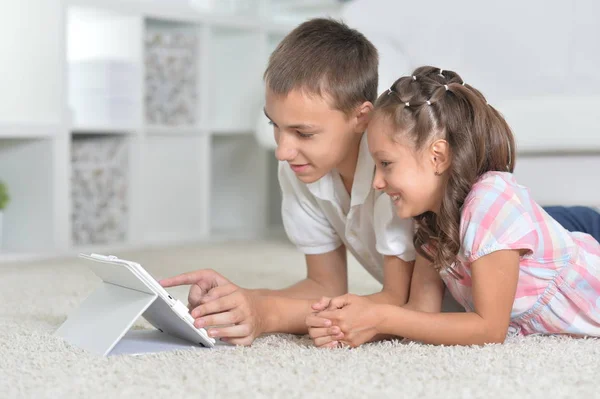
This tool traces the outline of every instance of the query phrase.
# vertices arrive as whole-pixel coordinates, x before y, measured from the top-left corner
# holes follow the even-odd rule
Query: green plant
[[[0,210],[2,210],[6,207],[10,200],[10,198],[8,194],[8,190],[4,182],[0,181]]]

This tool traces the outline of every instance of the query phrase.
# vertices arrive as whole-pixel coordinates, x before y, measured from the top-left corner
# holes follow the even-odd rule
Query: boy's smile
[[[290,166],[295,173],[299,174],[306,171],[311,166],[308,164],[290,164]]]
[[[352,177],[356,163],[356,152],[361,135],[357,134],[356,119],[350,118],[343,112],[332,107],[329,98],[314,94],[308,94],[305,90],[293,89],[286,95],[276,94],[267,87],[266,92],[265,114],[272,124],[274,128],[275,139],[277,143],[276,156],[279,161],[286,161],[299,179],[305,183],[315,182],[334,169],[338,169],[342,175],[346,174]],[[346,161],[353,156],[353,162]],[[344,171],[345,167],[351,172]],[[350,168],[345,165],[352,164]]]

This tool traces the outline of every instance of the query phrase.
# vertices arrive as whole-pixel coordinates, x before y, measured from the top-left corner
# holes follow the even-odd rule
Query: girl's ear
[[[372,102],[366,101],[360,105],[355,109],[355,113],[354,117],[356,118],[356,129],[355,129],[357,133],[362,133],[366,130],[371,118],[373,111],[373,107],[374,109]]]
[[[430,154],[431,166],[433,170],[434,174],[438,175],[438,176],[443,174],[447,171],[451,164],[451,156],[449,144],[446,140],[440,139],[433,142],[430,147]]]

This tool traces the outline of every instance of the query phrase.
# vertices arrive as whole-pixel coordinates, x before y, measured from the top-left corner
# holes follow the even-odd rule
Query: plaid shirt
[[[566,334],[600,336],[600,244],[588,234],[567,231],[544,211],[531,197],[528,189],[517,184],[512,174],[504,172],[487,172],[475,183],[465,201],[461,214],[461,248],[454,268],[461,275],[460,279],[455,278],[446,271],[442,271],[441,276],[455,299],[464,306],[467,311],[474,311],[471,275],[471,264],[479,258],[495,251],[509,249],[527,251],[520,259],[520,269],[516,295],[511,314],[511,332],[522,334]]]

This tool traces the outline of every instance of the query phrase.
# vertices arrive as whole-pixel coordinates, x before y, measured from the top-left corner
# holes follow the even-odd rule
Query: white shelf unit
[[[42,93],[27,92],[31,98],[38,95],[33,117],[23,108],[21,120],[0,118],[0,179],[7,183],[12,201],[5,211],[0,261],[62,255],[91,250],[108,251],[127,248],[175,244],[262,234],[269,223],[269,159],[273,152],[259,146],[253,135],[263,102],[262,75],[275,37],[281,37],[293,27],[266,19],[260,10],[255,13],[222,11],[218,15],[204,12],[180,2],[170,4],[153,0],[49,0],[38,25],[48,27],[35,32],[38,46],[53,47],[57,53],[45,79],[55,82]],[[76,162],[98,146],[111,147],[110,141],[121,142],[123,154],[117,156],[108,149],[104,150],[104,161],[82,165]],[[90,181],[103,173],[108,177],[95,185],[95,190],[116,183],[115,195],[101,198],[90,193]],[[11,18],[28,18],[39,5],[35,0],[24,0]],[[82,228],[111,229],[116,222],[123,224],[119,233],[78,235]],[[117,178],[110,177],[115,161],[128,165]],[[156,32],[162,33],[166,47],[153,47],[152,36]],[[31,73],[20,65],[14,65],[13,72]],[[95,223],[80,221],[86,216],[99,218]],[[257,0],[256,4],[264,8],[265,0]],[[80,146],[88,147],[82,156]],[[81,192],[87,196],[82,205]],[[181,33],[185,38],[172,38]]]

